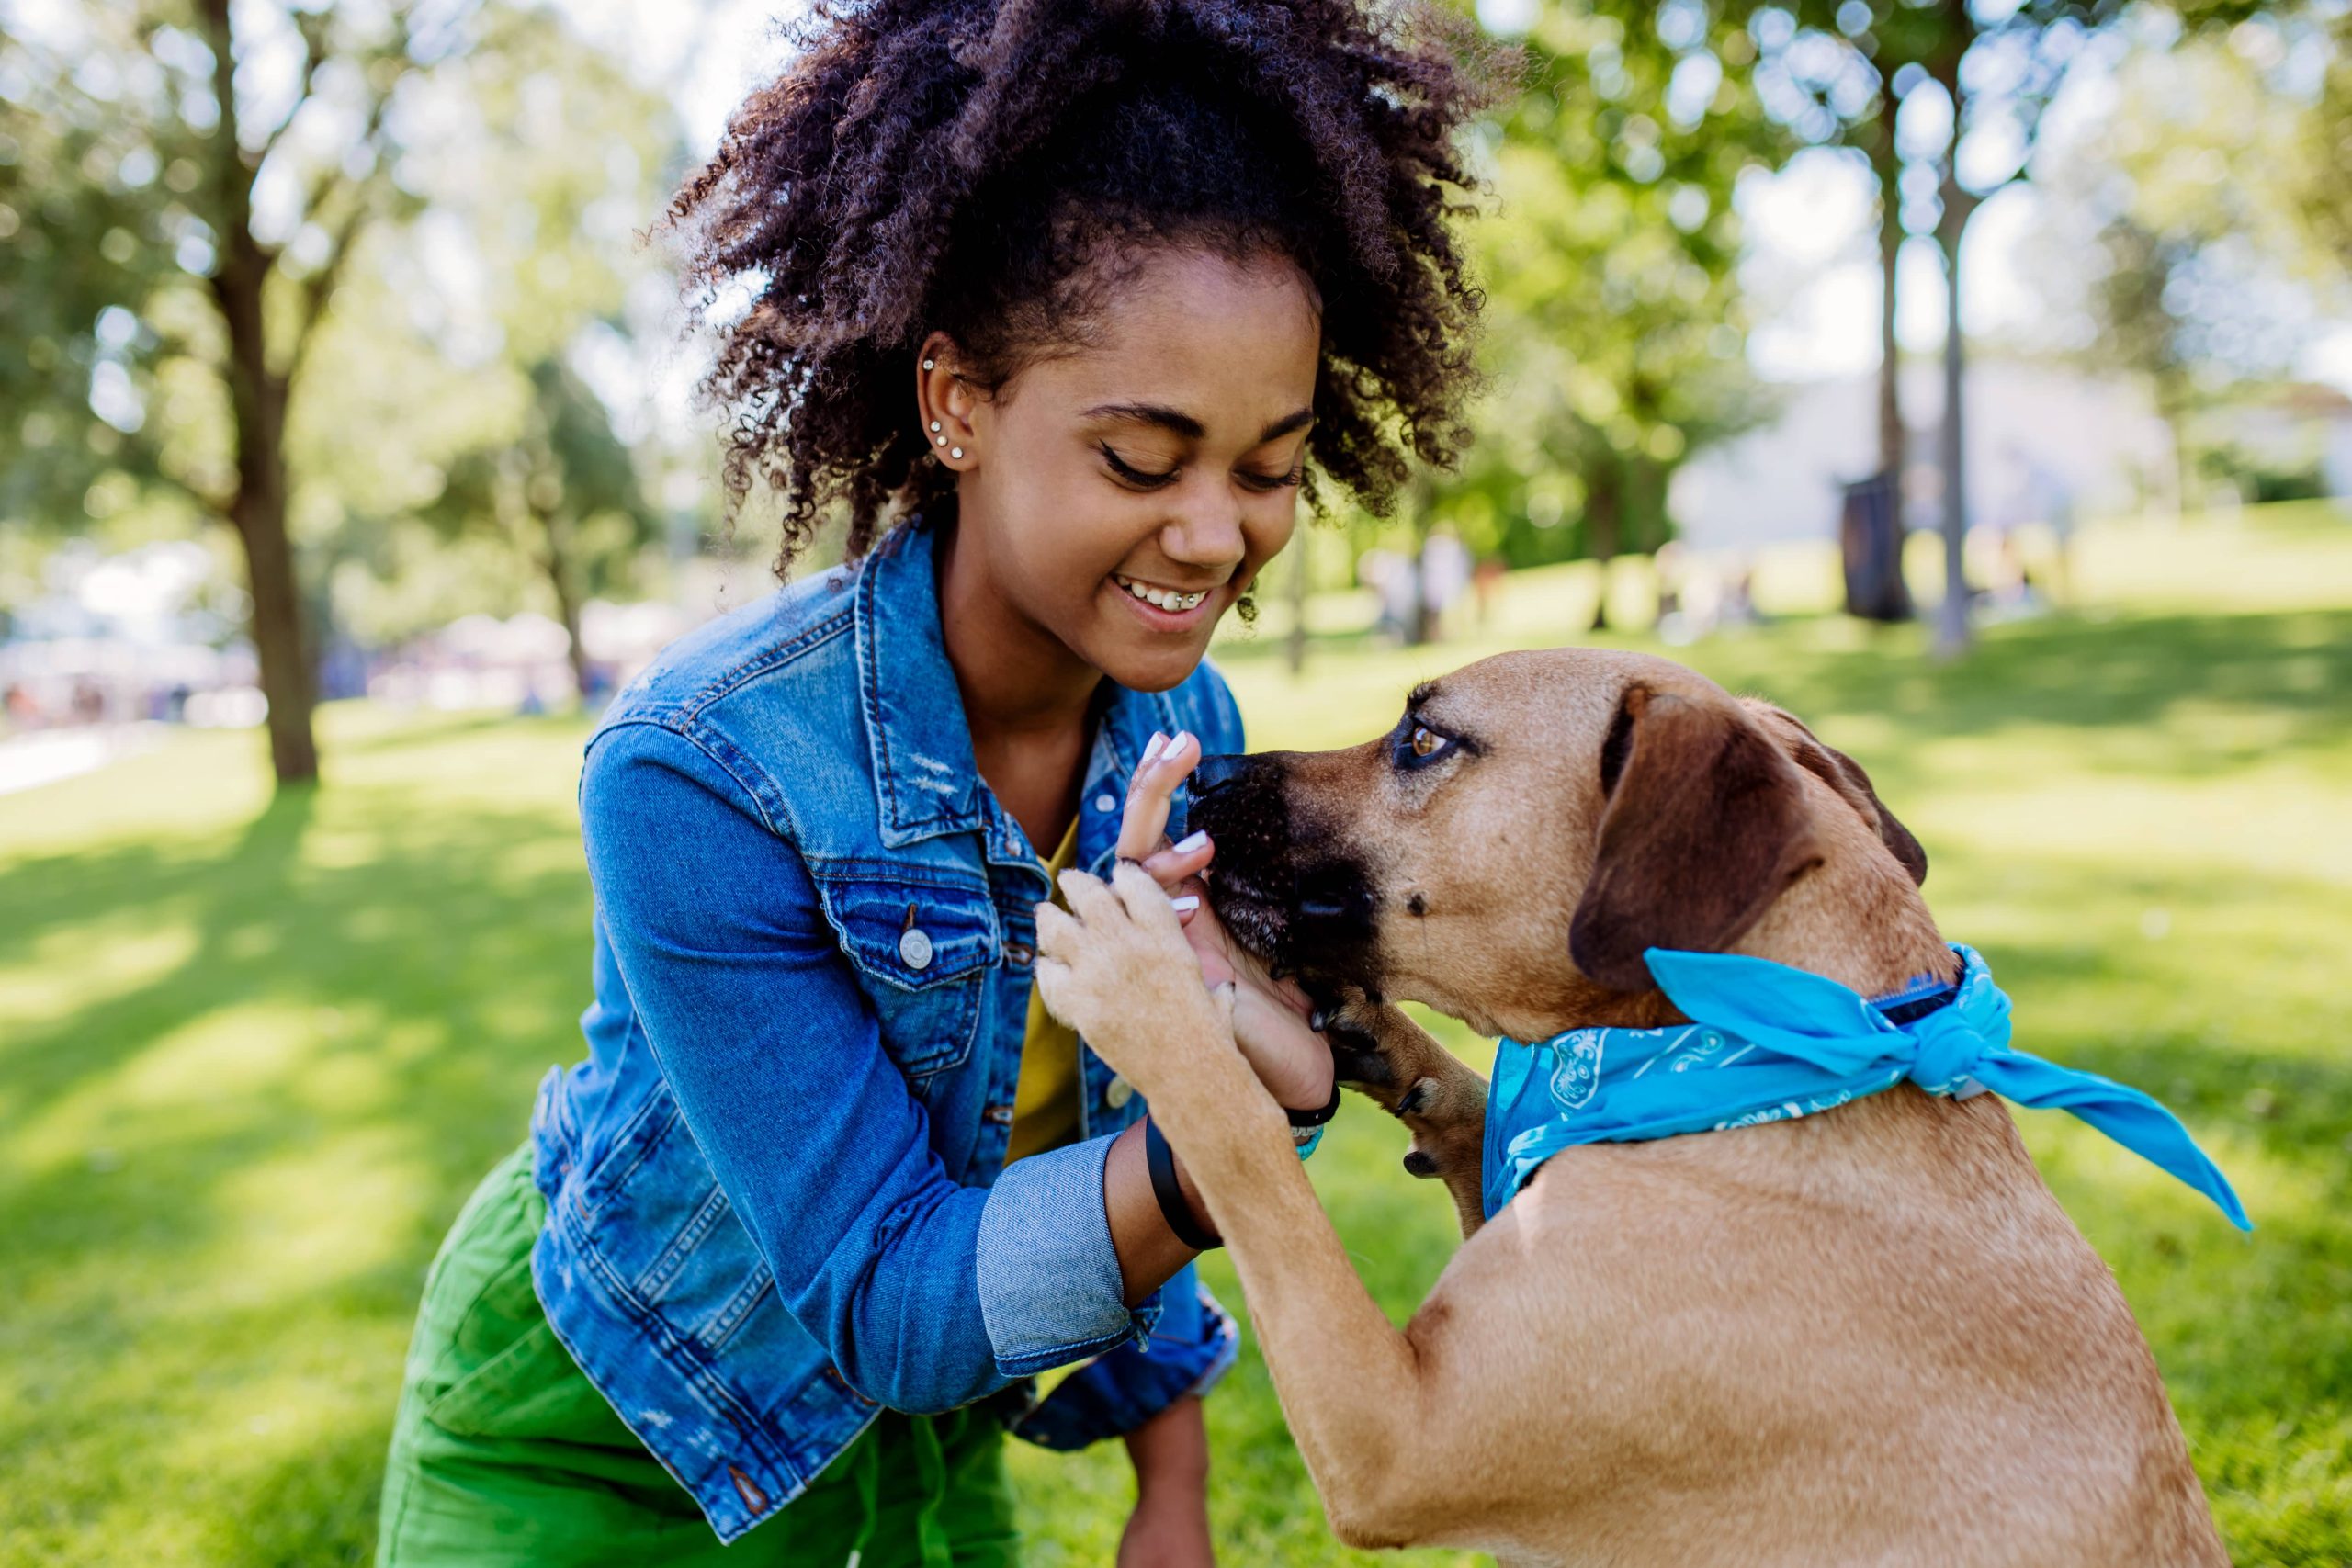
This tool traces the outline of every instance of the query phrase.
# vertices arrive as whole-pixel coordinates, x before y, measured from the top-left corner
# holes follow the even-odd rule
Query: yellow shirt
[[[1048,1013],[1039,993],[1033,986],[1021,1058],[1006,1162],[1057,1147],[1075,1140],[1080,1124],[1080,1086],[1077,1032]],[[1044,862],[1054,903],[1064,904],[1057,875],[1074,863],[1076,848],[1077,818],[1051,859]]]

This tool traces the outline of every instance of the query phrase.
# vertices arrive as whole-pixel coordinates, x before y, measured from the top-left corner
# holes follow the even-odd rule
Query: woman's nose
[[[1247,545],[1240,512],[1229,500],[1219,498],[1199,500],[1162,531],[1162,548],[1173,561],[1229,571],[1246,558]]]

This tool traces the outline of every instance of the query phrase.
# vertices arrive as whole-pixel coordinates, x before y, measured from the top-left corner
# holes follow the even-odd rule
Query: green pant
[[[566,1565],[790,1564],[799,1568],[1012,1568],[1019,1559],[1000,1421],[978,1408],[929,1418],[885,1413],[797,1499],[729,1547],[722,1547],[693,1500],[623,1424],[554,1336],[532,1287],[527,1256],[546,1217],[527,1145],[497,1166],[469,1200],[429,1272],[406,1369],[381,1505],[379,1568],[562,1568]]]

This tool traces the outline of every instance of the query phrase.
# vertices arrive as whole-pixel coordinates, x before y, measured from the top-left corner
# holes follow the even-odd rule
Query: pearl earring
[[[929,429],[935,433],[940,431],[943,427],[941,422],[934,420],[930,422]]]
[[[961,459],[964,456],[964,450],[959,446],[950,448],[951,458]]]
[[[934,436],[934,443],[939,446],[946,446],[946,438],[943,435]]]
[[[926,358],[922,363],[922,368],[926,371],[930,371],[935,368],[935,363],[933,359]]]

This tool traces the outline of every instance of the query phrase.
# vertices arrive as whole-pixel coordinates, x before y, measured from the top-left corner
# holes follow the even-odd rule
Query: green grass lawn
[[[0,801],[0,1562],[304,1565],[366,1562],[400,1364],[424,1265],[470,1183],[520,1137],[537,1078],[581,1052],[572,1021],[586,998],[588,895],[571,802],[582,722],[422,717],[345,704],[322,713],[328,787],[272,801],[256,737],[195,733],[101,773]],[[2026,1135],[2066,1206],[2116,1270],[2154,1347],[2239,1563],[2352,1562],[2352,522],[2312,509],[2278,509],[2233,523],[2093,529],[2080,543],[2073,612],[1991,628],[1973,657],[1939,668],[1921,659],[1921,635],[1806,615],[1678,652],[1724,682],[1781,701],[1864,762],[1936,861],[1929,890],[1947,931],[1984,950],[2018,1003],[2021,1045],[2142,1086],[2170,1102],[2231,1173],[2260,1228],[2243,1239],[2188,1190],[2065,1118],[2026,1113]],[[1260,744],[1312,747],[1358,739],[1389,724],[1410,681],[1499,648],[1576,639],[1594,593],[1589,567],[1515,577],[1490,626],[1433,649],[1386,650],[1341,636],[1294,682],[1272,628],[1220,648]],[[1374,1562],[1332,1544],[1254,1353],[1210,1403],[1218,1541],[1234,1564]],[[1401,1322],[1454,1245],[1443,1194],[1396,1169],[1402,1134],[1360,1107],[1344,1115],[1311,1168],[1373,1291]],[[1039,1565],[1107,1562],[1130,1495],[1123,1458],[1108,1446],[1080,1456],[1016,1453],[1026,1524]],[[1791,604],[1826,592],[1826,558],[1793,551],[1770,569]],[[1211,1259],[1212,1285],[1238,1306],[1230,1269]]]

